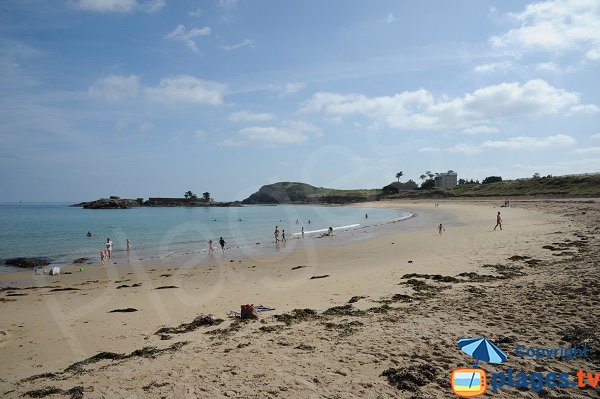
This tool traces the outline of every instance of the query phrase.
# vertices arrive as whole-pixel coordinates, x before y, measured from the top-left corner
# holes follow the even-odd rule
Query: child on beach
[[[282,230],[282,242],[285,243],[286,243],[285,230]]]
[[[101,250],[100,252],[100,256],[101,264],[105,264],[106,260],[106,254],[104,250]]]
[[[223,253],[224,255],[225,249],[225,245],[226,243],[222,237],[220,237],[219,243],[221,247]]]
[[[212,240],[209,240],[208,245],[209,254],[210,256],[214,255],[214,245]]]
[[[442,235],[442,232],[446,230],[445,229],[441,223],[440,223],[438,227],[439,236],[440,235]]]

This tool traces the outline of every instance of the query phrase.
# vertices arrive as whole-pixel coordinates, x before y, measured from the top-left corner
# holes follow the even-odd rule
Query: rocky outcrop
[[[16,267],[23,268],[31,268],[43,266],[46,266],[50,264],[50,259],[43,257],[20,257],[16,258],[12,258],[5,260],[5,264]]]
[[[129,199],[123,199],[116,197],[107,198],[102,198],[98,200],[87,202],[83,202],[71,206],[78,207],[82,207],[86,209],[125,209],[137,207],[141,206],[139,200]]]

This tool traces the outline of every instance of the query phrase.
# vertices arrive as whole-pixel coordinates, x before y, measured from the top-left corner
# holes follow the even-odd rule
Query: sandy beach
[[[483,365],[487,373],[511,367],[525,371],[600,371],[599,300],[598,270],[600,203],[593,201],[513,201],[511,207],[499,207],[503,201],[440,201],[436,208],[433,201],[383,201],[363,206],[396,208],[416,213],[413,219],[319,239],[290,240],[285,250],[252,257],[218,253],[208,262],[205,254],[105,265],[87,265],[82,273],[77,264],[63,269],[71,273],[55,277],[36,275],[29,271],[1,275],[0,350],[1,365],[0,390],[3,397],[161,398],[166,397],[312,398],[385,397],[414,398],[454,398],[448,379],[453,368],[470,366],[472,360],[458,349],[455,342],[462,337],[485,336],[512,353],[516,344],[552,347],[567,343],[569,338],[585,340],[597,352],[587,359],[541,361],[512,357],[503,365]],[[567,388],[544,389],[544,398],[591,398],[600,396],[600,387],[583,389]],[[276,310],[259,314],[259,320],[239,322],[227,316],[243,304],[260,304]],[[490,395],[501,398],[538,398],[540,393],[508,387]],[[200,314],[211,314],[224,321],[212,325],[157,331],[190,323]],[[504,222],[502,231],[492,231],[499,210]],[[352,240],[352,235],[368,234],[368,239]],[[439,236],[437,224],[444,223],[445,231]],[[389,383],[397,374],[404,383]]]

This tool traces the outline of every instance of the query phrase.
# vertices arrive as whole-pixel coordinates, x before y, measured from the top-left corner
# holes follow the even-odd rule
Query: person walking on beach
[[[279,241],[279,230],[277,225],[275,228],[274,235],[275,239],[275,243],[278,243]]]
[[[221,247],[222,251],[223,255],[225,251],[225,245],[226,243],[222,237],[220,237],[219,243]]]
[[[500,230],[502,230],[502,220],[500,214],[500,212],[498,212],[497,215],[497,221],[496,225],[493,230],[495,231],[497,227],[500,227]]]
[[[304,238],[304,228],[302,225],[301,230],[301,237]]]
[[[282,230],[282,242],[285,243],[286,243],[285,230]]]
[[[115,243],[111,241],[110,238],[107,238],[105,246],[106,246],[107,255],[107,259],[110,260],[111,260],[112,256],[112,251],[114,244]]]
[[[208,247],[209,255],[212,256],[214,255],[214,245],[212,240],[209,240],[208,245]]]
[[[440,223],[438,227],[439,236],[440,235],[442,235],[442,232],[446,230],[445,229],[441,223]]]

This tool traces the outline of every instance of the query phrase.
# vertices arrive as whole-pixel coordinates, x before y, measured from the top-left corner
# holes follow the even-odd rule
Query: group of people
[[[275,235],[275,242],[276,244],[280,242],[279,235],[279,231],[278,226],[275,226],[274,237]],[[282,230],[281,237],[281,242],[285,243],[287,242],[285,232],[285,230]],[[303,226],[302,228],[302,233],[303,231]]]
[[[104,264],[112,259],[112,254],[114,245],[115,245],[113,241],[111,241],[110,237],[106,239],[105,245],[105,249],[104,249],[100,251],[100,256],[101,264]],[[131,239],[127,239],[126,242],[126,247],[128,254],[131,249],[132,245]],[[88,236],[91,236],[89,230],[88,232]]]
[[[209,240],[208,243],[208,248],[209,254],[210,256],[214,255],[215,247],[215,246],[212,240]],[[223,255],[225,252],[225,247],[226,243],[223,238],[224,237],[220,237],[219,242]]]

